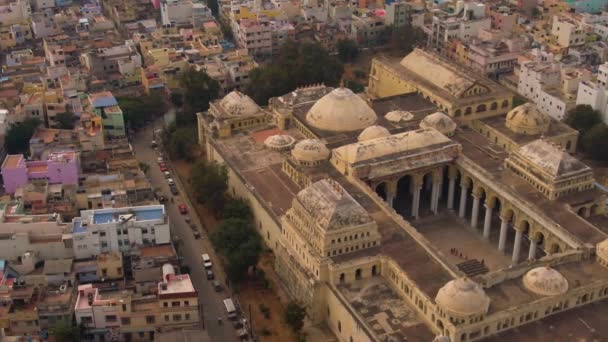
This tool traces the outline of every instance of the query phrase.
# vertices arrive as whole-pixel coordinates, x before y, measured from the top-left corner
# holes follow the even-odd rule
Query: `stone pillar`
[[[417,185],[413,190],[412,203],[412,217],[416,218],[416,220],[419,216],[419,214],[420,196],[421,186]]]
[[[473,198],[473,204],[471,220],[471,228],[476,229],[477,227],[479,211],[480,199],[478,195],[474,195]]]
[[[390,207],[393,208],[394,196],[391,192],[387,191],[387,202]]]
[[[435,214],[437,214],[438,210],[438,204],[441,187],[440,180],[434,180],[433,184],[431,200],[431,211]]]
[[[487,240],[491,239],[490,238],[490,232],[491,226],[492,212],[493,208],[489,205],[485,203],[485,213],[484,220],[483,233],[483,237]]]
[[[530,239],[530,245],[528,255],[528,260],[530,260],[532,261],[536,259],[536,252],[537,240],[535,239]]]
[[[467,196],[467,192],[468,186],[465,184],[461,184],[461,192],[459,210],[459,215],[460,219],[465,217],[466,206]]]
[[[505,249],[506,238],[507,234],[508,224],[508,220],[502,217],[501,218],[501,222],[499,239],[498,250],[500,251],[504,251]]]
[[[452,209],[454,204],[454,199],[456,180],[455,178],[450,178],[449,181],[448,196],[447,203],[447,207],[448,209]]]
[[[518,263],[519,255],[521,247],[521,243],[523,234],[521,230],[519,228],[515,228],[516,232],[512,257],[512,261],[513,265]]]

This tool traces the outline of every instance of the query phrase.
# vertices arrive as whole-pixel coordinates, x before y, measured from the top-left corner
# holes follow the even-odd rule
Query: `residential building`
[[[110,252],[108,253],[102,253],[96,256],[97,268],[97,279],[99,279],[103,282],[109,280],[124,279],[123,260],[122,253],[118,252]]]
[[[247,53],[254,58],[269,58],[272,54],[272,26],[270,22],[267,18],[262,18],[258,19],[242,19],[238,22],[233,22],[233,32],[238,46],[247,49]]]
[[[401,0],[399,1],[394,1],[386,4],[385,8],[386,12],[384,16],[386,26],[392,26],[395,28],[401,27],[407,24],[410,24],[415,27],[422,27],[424,20],[424,16],[425,8],[419,3],[412,3]]]
[[[608,39],[608,11],[601,14],[597,14],[581,13],[581,23],[583,27],[588,29],[592,32],[596,34],[602,39],[604,40]]]
[[[242,90],[249,82],[249,72],[253,69],[257,67],[257,63],[248,55],[246,50],[242,49],[237,49],[214,57],[194,66],[204,70],[208,75],[219,83],[220,87],[220,94],[224,95],[234,90]]]
[[[523,41],[516,38],[500,38],[495,40],[490,40],[474,39],[467,43],[463,42],[459,42],[456,51],[456,59],[461,63],[492,79],[498,79],[501,75],[513,73],[514,68],[517,64],[517,60],[523,46]]]
[[[71,151],[50,153],[45,160],[33,160],[29,161],[22,155],[8,155],[2,163],[1,171],[3,179],[5,192],[13,194],[18,187],[22,186],[31,180],[38,179],[46,179],[51,184],[78,184],[78,178],[80,174],[80,163],[78,153]]]
[[[117,101],[110,91],[104,91],[102,92],[89,94],[86,105],[87,109],[91,111],[92,114],[102,118],[104,138],[108,139],[115,139],[124,138],[126,134],[123,115],[122,111],[118,105]]]
[[[455,38],[465,42],[478,36],[480,30],[487,30],[491,28],[492,19],[486,16],[484,4],[473,2],[458,2],[455,14],[449,14],[445,12],[438,12],[434,14],[432,23],[431,32],[429,36],[429,47],[437,51],[441,54],[447,54],[448,43]]]
[[[178,329],[198,328],[200,323],[198,295],[188,274],[176,275],[173,266],[166,263],[163,267],[162,278],[157,280],[157,288],[153,296],[141,296],[130,291],[110,292],[102,293],[96,286],[89,284],[79,286],[74,312],[77,324],[85,324],[88,332],[94,335],[104,335],[111,330],[117,334],[119,339],[132,340],[153,340],[157,332],[170,331]]]
[[[562,47],[565,48],[572,46],[581,45],[585,43],[586,32],[580,24],[576,21],[572,19],[565,15],[554,15],[553,18],[551,33],[556,39],[558,44]]]
[[[137,293],[146,294],[150,294],[156,292],[158,280],[162,278],[162,269],[163,265],[168,264],[178,267],[179,263],[177,254],[172,244],[164,244],[166,245],[148,246],[136,248],[131,251],[131,270],[136,286]]]
[[[109,252],[119,252],[128,253],[134,246],[149,246],[170,243],[169,219],[163,205],[150,205],[145,206],[83,210],[80,217],[74,218],[73,223],[74,254],[76,259],[85,259]]]
[[[350,32],[351,39],[356,41],[362,45],[375,45],[381,43],[382,34],[385,30],[385,22],[383,17],[375,15],[370,11],[363,15],[357,16],[353,15],[351,23]]]
[[[31,19],[31,11],[30,2],[26,0],[16,0],[12,2],[4,3],[0,6],[0,22],[2,26],[9,26],[13,24],[17,24],[21,23],[26,22]]]
[[[608,124],[608,63],[603,63],[598,69],[595,81],[588,80],[586,81],[582,81],[579,85],[576,104],[590,105],[594,109],[600,112],[603,121]]]
[[[512,9],[506,6],[487,6],[486,9],[486,16],[491,19],[491,25],[492,29],[507,33],[512,33],[514,30],[517,22],[518,16]]]
[[[139,170],[126,170],[121,172],[115,172],[104,174],[88,174],[80,178],[78,188],[76,195],[76,204],[79,210],[109,208],[115,208],[144,205],[153,203],[155,200],[152,188],[143,171]]]
[[[113,46],[106,48],[102,48],[82,54],[81,58],[81,62],[85,68],[98,78],[103,79],[112,74],[117,74],[123,77],[127,77],[136,74],[139,76],[139,69],[142,64],[142,59],[132,41],[126,41],[125,44]]]
[[[191,0],[162,0],[160,4],[162,25],[188,26],[199,27],[206,21],[213,21],[214,19],[210,10],[204,3]]]

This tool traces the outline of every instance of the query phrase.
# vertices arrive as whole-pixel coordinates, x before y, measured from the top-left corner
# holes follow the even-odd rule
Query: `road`
[[[178,179],[175,179],[180,193],[175,198],[174,204],[169,201],[165,205],[170,221],[172,237],[177,236],[181,241],[178,248],[178,252],[183,259],[182,264],[189,266],[191,279],[199,294],[199,301],[202,305],[204,320],[204,328],[207,332],[211,341],[237,341],[236,331],[228,321],[222,300],[230,295],[224,290],[218,293],[212,288],[211,281],[207,281],[202,262],[201,253],[208,253],[212,256],[213,264],[213,269],[216,274],[220,266],[214,257],[206,233],[202,232],[200,221],[195,211],[188,200]],[[158,155],[150,145],[153,134],[153,130],[161,128],[163,122],[159,120],[136,133],[131,142],[138,160],[149,165],[148,177],[153,187],[158,188],[170,198],[171,194],[168,185],[157,164]],[[188,206],[188,215],[197,226],[203,238],[199,240],[194,239],[191,228],[185,221],[185,216],[180,214],[177,207],[180,202]],[[218,325],[218,317],[222,317],[223,325]]]

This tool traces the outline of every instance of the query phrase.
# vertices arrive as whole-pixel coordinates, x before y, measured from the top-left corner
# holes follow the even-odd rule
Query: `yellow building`
[[[97,275],[98,279],[106,280],[117,279],[121,279],[124,277],[123,266],[123,261],[121,253],[104,253],[97,256]]]
[[[512,108],[513,94],[501,86],[480,76],[473,72],[467,72],[463,67],[457,66],[431,53],[417,49],[399,61],[387,58],[377,58],[373,60],[367,92],[371,98],[382,98],[410,93],[418,93],[437,106],[439,110],[460,122],[469,122],[475,119],[506,114]]]

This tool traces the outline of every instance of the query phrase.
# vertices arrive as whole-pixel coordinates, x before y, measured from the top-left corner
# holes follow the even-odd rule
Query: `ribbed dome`
[[[367,128],[362,131],[358,137],[358,141],[364,141],[371,140],[379,138],[386,137],[391,135],[388,129],[385,128],[381,126],[375,125]]]
[[[436,304],[452,316],[462,318],[474,315],[479,315],[487,313],[490,304],[490,300],[480,285],[467,278],[460,278],[446,283],[438,292],[435,299]]]
[[[568,281],[559,272],[552,268],[548,267],[537,267],[527,272],[523,278],[524,286],[530,291],[540,295],[549,296],[559,295],[565,293],[568,289]]]
[[[433,128],[437,130],[443,134],[449,136],[451,136],[455,130],[457,126],[455,122],[447,115],[441,112],[436,112],[426,116],[420,123],[420,128]]]
[[[277,134],[278,135],[273,135],[266,138],[264,142],[265,146],[271,149],[278,150],[282,150],[290,148],[294,143],[295,139],[289,135],[285,135]]]
[[[324,144],[317,140],[313,139],[305,139],[297,142],[291,152],[294,159],[301,162],[307,162],[311,163],[320,161],[328,159],[330,152]]]
[[[227,112],[232,115],[243,115],[241,116],[253,115],[259,111],[259,106],[248,96],[241,93],[237,91],[232,91],[220,100],[220,105]]]
[[[375,123],[378,118],[372,108],[360,97],[347,88],[340,87],[335,89],[320,99],[311,107],[306,116],[306,120],[309,124],[318,129],[337,132],[344,131],[353,131],[363,129]]]
[[[410,121],[410,120],[414,119],[414,115],[410,112],[409,111],[395,110],[396,111],[391,111],[389,112],[384,116],[386,120],[395,123]]]
[[[608,239],[606,239],[601,242],[597,244],[596,249],[596,254],[600,257],[606,260],[608,260]]]
[[[507,114],[506,121],[506,126],[511,130],[516,133],[531,135],[543,134],[548,128],[550,121],[549,117],[539,111],[535,104],[531,103],[526,103],[513,109]]]

